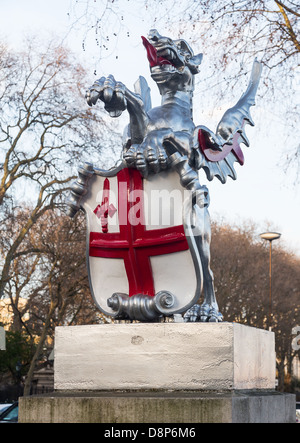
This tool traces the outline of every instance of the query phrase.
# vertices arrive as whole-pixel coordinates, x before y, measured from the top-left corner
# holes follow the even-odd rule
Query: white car
[[[7,403],[3,404],[0,404],[0,413],[4,412],[5,410],[6,409],[12,405],[12,403]]]
[[[6,408],[0,412],[0,423],[17,423],[18,421],[18,402],[14,402],[10,407]]]

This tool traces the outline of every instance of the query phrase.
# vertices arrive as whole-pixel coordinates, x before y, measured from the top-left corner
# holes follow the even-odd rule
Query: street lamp
[[[269,254],[269,306],[268,325],[268,329],[271,330],[272,328],[271,324],[272,306],[272,241],[280,238],[281,234],[277,232],[265,232],[259,235],[264,240],[265,240],[269,241],[270,245]]]

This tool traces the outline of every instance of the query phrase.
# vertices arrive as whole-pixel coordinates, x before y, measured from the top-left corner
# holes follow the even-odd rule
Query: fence
[[[23,396],[24,391],[24,387],[21,385],[8,385],[10,386],[0,387],[0,403],[12,403],[18,400],[19,397]],[[30,391],[30,395],[40,395],[49,393],[54,392],[52,391],[54,390],[44,386],[40,387],[32,386]]]

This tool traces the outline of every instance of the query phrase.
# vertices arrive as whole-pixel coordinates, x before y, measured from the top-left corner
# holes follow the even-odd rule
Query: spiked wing
[[[234,167],[236,161],[243,165],[244,161],[244,157],[240,145],[242,143],[249,147],[249,142],[244,131],[245,123],[255,126],[250,114],[250,107],[255,105],[255,97],[259,83],[262,69],[262,65],[255,59],[253,65],[250,81],[247,89],[238,101],[235,106],[227,110],[219,123],[215,134],[207,128],[203,126],[197,126],[194,135],[194,146],[197,146],[195,158],[196,169],[204,168],[209,181],[216,177],[223,183],[225,183],[229,175],[232,179],[236,179],[236,173]]]

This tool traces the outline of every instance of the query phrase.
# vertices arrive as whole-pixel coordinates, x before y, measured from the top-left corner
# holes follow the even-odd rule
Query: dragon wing
[[[137,80],[134,85],[134,92],[139,95],[143,102],[145,112],[147,113],[152,107],[151,96],[151,91],[146,79],[142,76],[140,76]],[[123,146],[123,150],[127,150],[130,146],[131,145],[131,141],[130,124],[129,124],[124,128],[122,142]]]
[[[203,126],[196,126],[194,134],[194,147],[196,148],[195,157],[195,165],[197,169],[203,168],[209,181],[216,177],[224,184],[229,176],[235,180],[236,178],[236,172],[234,168],[234,162],[239,162],[242,166],[244,162],[244,157],[240,145],[242,143],[249,147],[249,142],[244,131],[245,123],[255,126],[250,114],[250,107],[255,105],[255,98],[258,87],[262,69],[262,64],[255,59],[253,64],[252,71],[248,87],[234,107],[231,108],[226,111],[218,125],[215,134],[207,128]]]
[[[151,91],[146,80],[143,76],[139,76],[139,77],[134,86],[135,93],[139,94],[143,100],[144,106],[145,111],[147,112],[152,108],[151,97]]]

